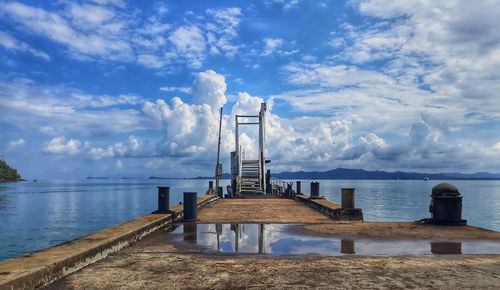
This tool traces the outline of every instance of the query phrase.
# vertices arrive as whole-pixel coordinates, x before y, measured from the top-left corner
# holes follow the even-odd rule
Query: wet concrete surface
[[[471,288],[497,288],[500,283],[500,254],[481,255],[456,255],[457,250],[464,253],[470,250],[465,246],[467,239],[486,239],[488,243],[498,243],[498,233],[471,227],[456,228],[451,230],[433,227],[421,228],[413,223],[367,223],[334,221],[305,205],[291,200],[253,200],[220,200],[201,210],[198,215],[200,224],[191,224],[178,227],[175,233],[158,232],[132,246],[66,277],[51,285],[48,289],[194,289],[225,289],[254,288],[258,289],[359,288],[395,289],[418,288],[444,289]],[[379,256],[367,256],[363,251],[364,240],[377,239],[377,231],[381,239],[413,242],[423,240],[426,254],[395,256],[391,254]],[[274,223],[277,229],[283,229],[295,241],[282,244],[275,251],[286,253],[273,255],[269,251],[274,251],[272,234],[259,239],[260,223]],[[234,255],[236,244],[229,242],[243,226],[231,226],[231,224],[258,223],[253,225],[245,225],[246,231],[258,234],[247,234],[247,245],[239,239],[238,249],[247,253]],[[322,245],[306,242],[300,251],[292,246],[307,240],[318,239]],[[287,228],[296,223],[306,224],[297,228]],[[217,229],[215,223],[229,223]],[[208,237],[207,242],[199,244],[204,235]],[[453,237],[459,236],[465,239],[458,242]],[[333,256],[325,255],[324,251],[330,251]],[[218,232],[220,232],[218,246],[216,241]],[[402,246],[408,249],[414,244]],[[245,238],[242,231],[240,237]]]
[[[395,289],[418,288],[443,289],[494,288],[500,285],[500,255],[441,255],[419,256],[358,256],[354,255],[328,256],[309,255],[283,256],[246,254],[242,255],[209,254],[196,247],[186,248],[175,242],[169,243],[164,232],[159,232],[131,247],[114,254],[109,257],[64,278],[51,285],[47,289],[241,289],[299,289],[318,288],[322,289],[345,288],[358,288]],[[183,234],[184,228],[178,228],[187,243],[193,242],[193,236]]]
[[[491,240],[411,239],[348,237],[320,234],[301,230],[304,225],[276,224],[202,224],[188,223],[176,225],[174,232],[155,236],[158,242],[176,245],[180,250],[197,251],[207,254],[255,254],[285,256],[304,255],[338,256],[338,255],[351,254],[371,256],[395,256],[414,255],[418,256],[448,254],[500,254],[500,241]]]

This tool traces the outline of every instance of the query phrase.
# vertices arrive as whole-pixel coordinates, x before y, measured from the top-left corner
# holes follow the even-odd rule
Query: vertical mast
[[[221,107],[220,110],[219,130],[218,135],[218,143],[217,154],[216,173],[215,178],[216,184],[215,189],[217,193],[219,189],[220,178],[222,177],[222,166],[220,163],[220,156],[221,136],[221,127],[222,121],[223,107]]]
[[[259,163],[260,169],[260,187],[263,193],[265,193],[265,138],[265,113],[267,108],[266,103],[261,103],[261,108],[259,114],[259,157],[260,165]]]

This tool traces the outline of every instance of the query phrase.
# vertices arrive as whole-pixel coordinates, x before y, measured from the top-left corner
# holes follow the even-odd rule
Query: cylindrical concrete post
[[[290,183],[287,184],[287,190],[286,188],[287,193],[287,197],[289,198],[293,198],[292,188],[292,184]]]
[[[168,213],[169,211],[169,187],[158,187],[158,213]]]
[[[301,181],[296,181],[296,194],[301,194]]]
[[[311,182],[310,195],[312,197],[318,197],[320,196],[319,183],[320,182]]]
[[[212,192],[214,187],[214,182],[213,181],[209,181],[209,192]]]
[[[195,192],[184,192],[183,199],[183,205],[184,221],[186,222],[191,221],[195,221],[197,218],[197,193]]]
[[[355,208],[355,188],[342,188],[341,191],[341,208],[344,209],[351,209]]]
[[[219,198],[223,198],[224,197],[223,188],[221,185],[218,189],[218,194]]]

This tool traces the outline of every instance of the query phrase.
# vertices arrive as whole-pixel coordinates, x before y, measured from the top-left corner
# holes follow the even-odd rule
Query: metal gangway
[[[231,185],[232,191],[235,195],[244,194],[266,194],[265,169],[266,160],[265,151],[265,120],[267,107],[266,103],[261,103],[260,111],[258,115],[235,115],[235,151],[231,152],[231,170],[232,178]],[[240,146],[239,131],[240,126],[247,126],[250,125],[258,126],[259,132],[259,138],[258,159],[254,160],[244,160],[242,157],[242,149]]]

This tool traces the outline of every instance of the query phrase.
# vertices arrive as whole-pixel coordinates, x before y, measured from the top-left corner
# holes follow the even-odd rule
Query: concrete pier
[[[408,222],[397,223],[347,221],[342,218],[341,205],[323,198],[313,198],[303,195],[296,195],[294,199],[249,197],[234,199],[218,199],[213,195],[198,196],[198,221],[184,224],[184,240],[195,245],[199,237],[196,230],[200,223],[220,224],[227,223],[235,225],[247,223],[268,223],[299,224],[296,230],[323,235],[342,235],[341,251],[345,256],[334,257],[322,256],[289,257],[244,255],[206,255],[195,249],[187,250],[165,241],[166,230],[174,219],[182,220],[182,204],[170,208],[171,214],[152,214],[28,256],[0,262],[0,289],[27,289],[46,286],[50,289],[105,289],[128,288],[137,289],[182,288],[245,288],[249,287],[268,289],[299,288],[408,288],[468,288],[495,287],[500,285],[500,255],[452,255],[445,258],[435,257],[380,257],[356,256],[356,247],[352,239],[358,237],[401,239],[474,239],[500,241],[500,233],[469,226],[457,226],[449,227]],[[433,243],[433,251],[443,251],[440,243]]]
[[[76,289],[103,289],[118,288],[151,289],[167,288],[178,289],[229,289],[252,288],[260,289],[349,288],[428,288],[433,289],[494,288],[500,285],[500,255],[449,255],[445,258],[424,256],[383,257],[355,256],[356,247],[352,238],[342,239],[340,251],[345,255],[337,257],[315,256],[288,257],[284,256],[222,255],[205,254],[195,249],[183,249],[172,243],[165,243],[165,233],[157,233],[114,255],[52,284],[49,289],[71,288]],[[222,199],[200,209],[198,218],[200,223],[232,223],[236,225],[243,223],[281,223],[304,224],[303,230],[321,235],[336,235],[356,237],[370,236],[374,237],[410,239],[431,239],[435,238],[488,239],[500,242],[500,233],[467,226],[448,227],[413,223],[388,223],[337,221],[306,203],[284,198],[280,199]],[[340,205],[326,200],[311,199],[340,209]]]
[[[95,233],[90,235],[21,257],[0,262],[0,290],[9,289],[31,289],[41,287],[93,263],[105,258],[109,255],[133,244],[154,232],[170,227],[173,220],[183,216],[182,204],[170,208],[171,214],[151,214]],[[203,195],[198,198],[198,206],[202,206],[214,200],[214,195]]]

